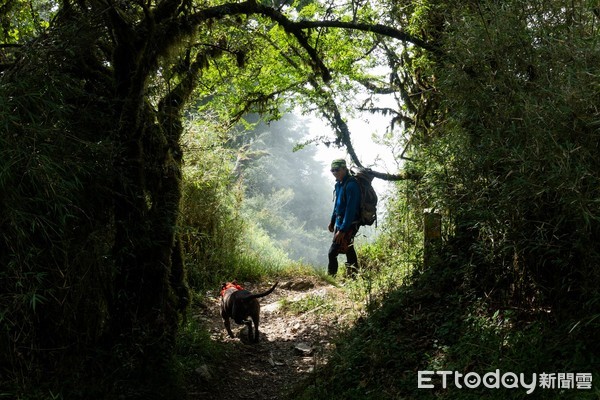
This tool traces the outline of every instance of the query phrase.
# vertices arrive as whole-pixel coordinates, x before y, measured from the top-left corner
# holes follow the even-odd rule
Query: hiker
[[[349,276],[354,277],[358,270],[358,264],[356,252],[353,245],[354,238],[359,229],[358,218],[359,220],[360,200],[361,193],[358,183],[350,174],[344,159],[335,159],[331,165],[331,171],[336,180],[335,187],[335,197],[334,208],[328,228],[330,232],[334,233],[333,240],[328,255],[329,259],[328,268],[328,275],[335,276],[338,270],[338,264],[337,257],[340,253],[346,255],[347,260],[346,269]]]

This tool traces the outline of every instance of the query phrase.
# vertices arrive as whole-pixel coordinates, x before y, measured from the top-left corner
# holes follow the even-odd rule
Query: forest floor
[[[207,294],[204,306],[193,317],[199,319],[209,330],[212,339],[224,349],[222,359],[213,365],[199,364],[195,371],[188,398],[193,400],[200,399],[218,400],[231,398],[261,400],[286,398],[285,393],[306,378],[315,367],[325,363],[334,345],[333,338],[342,330],[352,325],[361,312],[355,301],[350,300],[344,287],[336,287],[315,277],[302,277],[281,281],[273,293],[261,299],[260,344],[247,344],[247,329],[232,322],[232,329],[236,337],[230,339],[225,330],[219,313],[220,299],[217,292]],[[239,283],[245,288],[255,293],[266,291],[272,284]]]

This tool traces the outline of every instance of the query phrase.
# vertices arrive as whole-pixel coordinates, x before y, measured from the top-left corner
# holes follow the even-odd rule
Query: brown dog
[[[249,341],[259,343],[259,319],[260,305],[257,299],[268,295],[274,290],[278,283],[276,283],[268,290],[262,293],[257,294],[253,294],[239,285],[235,282],[222,283],[221,294],[221,315],[226,329],[230,337],[235,337],[230,326],[230,317],[238,324],[246,324],[248,328]],[[253,336],[252,323],[254,323],[254,334]]]

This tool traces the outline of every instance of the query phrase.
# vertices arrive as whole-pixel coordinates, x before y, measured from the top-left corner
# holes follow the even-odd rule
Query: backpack
[[[371,183],[374,178],[374,176],[369,168],[361,168],[358,172],[350,171],[350,177],[357,182],[361,193],[359,218],[357,222],[359,226],[363,226],[367,225],[370,226],[377,222],[377,207],[378,197]]]

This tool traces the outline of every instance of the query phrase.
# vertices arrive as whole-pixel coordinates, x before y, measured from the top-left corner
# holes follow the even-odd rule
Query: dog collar
[[[237,290],[244,290],[244,288],[240,285],[236,283],[228,282],[222,289],[220,293],[221,295],[221,296],[229,289],[234,288]]]

